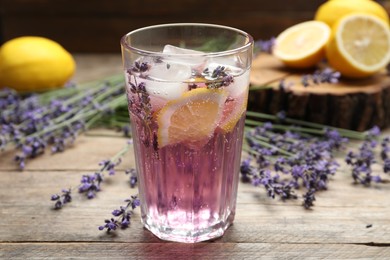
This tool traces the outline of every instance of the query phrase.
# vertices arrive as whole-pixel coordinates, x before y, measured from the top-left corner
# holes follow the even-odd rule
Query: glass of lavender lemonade
[[[161,239],[173,241],[192,243],[220,237],[233,221],[235,213],[240,161],[249,83],[249,75],[252,58],[253,40],[251,36],[240,30],[220,25],[183,23],[151,26],[130,32],[121,39],[121,44],[129,111],[131,122],[137,173],[138,172],[142,219],[144,226]]]

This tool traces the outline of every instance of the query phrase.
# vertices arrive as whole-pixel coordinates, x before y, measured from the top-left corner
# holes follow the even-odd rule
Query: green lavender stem
[[[306,133],[317,134],[324,134],[326,129],[337,130],[342,136],[354,139],[363,140],[366,138],[366,134],[361,132],[340,128],[314,123],[301,120],[294,119],[288,118],[284,118],[283,122],[293,125],[297,125],[301,127],[291,126],[279,125],[275,125],[274,129],[292,130]],[[253,117],[259,119],[277,121],[281,121],[277,116],[256,112],[251,111],[247,111],[247,116]],[[251,120],[247,119],[246,122],[251,125],[255,125],[254,122],[258,122]]]

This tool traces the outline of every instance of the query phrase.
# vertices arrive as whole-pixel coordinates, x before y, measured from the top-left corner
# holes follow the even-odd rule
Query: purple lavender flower
[[[313,205],[314,207],[314,201],[316,200],[315,196],[315,192],[317,192],[313,189],[310,190],[303,195],[304,200],[303,205],[306,209],[310,209]]]
[[[101,230],[107,229],[107,232],[110,232],[112,230],[116,230],[118,226],[119,225],[117,220],[115,220],[113,218],[105,220],[105,225],[101,226],[100,225],[98,229]]]
[[[340,72],[334,71],[333,70],[329,68],[325,68],[325,69],[316,71],[312,74],[303,75],[301,79],[301,82],[304,87],[307,87],[313,84],[318,85],[324,83],[334,84],[338,83],[341,76]]]
[[[327,142],[332,146],[331,148],[335,147],[334,148],[338,149],[342,148],[344,144],[348,143],[348,138],[342,137],[339,131],[330,129],[325,129],[325,137],[327,138]]]
[[[85,193],[88,199],[91,199],[96,197],[96,193],[100,191],[100,185],[102,181],[103,183],[103,176],[100,172],[96,172],[96,173],[88,175],[83,175],[80,182],[81,182],[79,186],[79,193]]]
[[[54,193],[51,197],[51,201],[55,201],[54,209],[59,210],[57,209],[61,209],[65,204],[72,202],[71,189],[63,189],[61,195],[55,194]],[[61,199],[62,197],[62,201]]]
[[[122,127],[122,131],[125,137],[130,137],[131,136],[130,133],[130,125],[127,125]]]
[[[378,176],[372,176],[372,172],[371,167],[374,163],[376,163],[374,150],[376,146],[376,142],[373,143],[370,139],[365,141],[360,145],[358,154],[351,151],[348,153],[345,159],[346,163],[352,167],[352,176],[355,182],[363,185],[368,186],[373,182],[382,182],[381,178]],[[374,134],[378,132],[376,129]],[[370,136],[376,136],[375,134]]]
[[[381,131],[379,127],[377,126],[375,126],[373,127],[367,131],[367,135],[368,139],[371,139],[377,137],[381,134]]]
[[[386,158],[384,161],[384,164],[383,169],[384,173],[389,173],[390,171],[390,158]]]
[[[270,54],[272,54],[273,48],[275,44],[275,37],[273,37],[268,40],[260,40],[256,41],[254,45],[255,49],[256,49],[260,52],[264,52]]]
[[[214,89],[228,86],[232,83],[234,82],[234,78],[227,72],[229,72],[227,67],[222,66],[218,66],[212,71],[211,71],[207,68],[203,70],[202,75],[203,76],[208,80],[210,80],[205,83],[206,84],[208,88]]]
[[[132,168],[131,169],[127,169],[125,172],[125,173],[130,175],[129,184],[130,182],[130,187],[133,188],[136,186],[138,181],[136,169]]]
[[[389,143],[390,145],[390,138],[388,137],[386,137],[382,140],[381,145],[382,149],[381,150],[381,155],[380,153],[382,160],[387,160],[385,159],[389,158],[388,153],[390,152],[390,148]]]
[[[132,195],[130,198],[125,200],[126,204],[126,206],[122,206],[118,209],[113,210],[111,214],[116,218],[106,219],[104,225],[98,227],[99,230],[102,230],[107,229],[107,232],[110,232],[112,230],[116,230],[118,226],[119,227],[123,229],[127,228],[129,226],[131,218],[133,211],[136,207],[140,206],[140,202],[137,196],[138,195]]]
[[[136,61],[132,67],[130,69],[131,72],[135,72],[140,73],[147,72],[145,71],[149,70],[150,66],[147,62],[142,62]]]
[[[248,132],[246,136],[247,143],[250,147],[249,154],[256,159],[256,167],[250,166],[247,160],[243,161],[241,168],[242,177],[246,182],[250,182],[256,186],[263,186],[269,197],[273,198],[277,196],[284,200],[297,198],[294,191],[302,187],[306,189],[306,193],[303,197],[303,204],[307,209],[314,205],[315,193],[326,189],[331,175],[334,175],[339,166],[333,157],[332,153],[336,150],[340,149],[348,140],[342,136],[338,131],[328,129],[324,129],[324,134],[322,138],[310,136],[301,136],[298,132],[284,131],[278,126],[274,126],[270,123],[263,123],[263,125]],[[262,161],[273,162],[267,165],[262,163]],[[277,173],[283,172],[282,179]],[[271,172],[272,168],[276,173]]]

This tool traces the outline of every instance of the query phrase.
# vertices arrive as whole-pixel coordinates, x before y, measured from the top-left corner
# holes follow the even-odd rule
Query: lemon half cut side
[[[326,23],[319,21],[309,21],[297,24],[285,30],[277,37],[273,53],[276,57],[282,61],[288,66],[296,68],[307,68],[315,65],[325,57],[325,47],[331,36],[331,29]]]
[[[390,62],[390,35],[389,26],[379,18],[375,16],[366,14],[359,13],[345,16],[336,23],[333,29],[334,35],[327,47],[327,58],[330,65],[344,76],[354,78],[360,78],[372,75],[384,68]]]

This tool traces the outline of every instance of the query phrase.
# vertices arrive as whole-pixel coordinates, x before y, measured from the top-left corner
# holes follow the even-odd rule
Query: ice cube
[[[208,70],[211,72],[212,72],[219,66],[223,66],[228,74],[232,76],[236,76],[242,74],[244,70],[236,66],[233,66],[233,65],[226,62],[221,62],[219,59],[218,62],[214,62],[212,59],[207,65]],[[229,62],[232,63],[232,61]]]
[[[140,77],[139,82],[144,82],[145,84],[146,91],[152,96],[156,97],[161,98],[168,101],[171,100],[179,98],[184,92],[188,91],[188,83],[186,83],[180,80],[176,81],[172,81],[164,80],[153,78],[148,77],[147,79],[141,78]]]
[[[233,66],[234,60],[225,58],[220,58],[216,60],[214,59],[208,63],[206,68],[208,69],[210,74],[212,74],[214,70],[220,66],[225,67],[225,71],[228,75],[233,76],[233,82],[229,84],[226,88],[229,93],[229,97],[238,97],[246,91],[249,85],[249,70],[244,71],[241,67]],[[206,79],[213,79],[209,76],[206,76]]]
[[[164,46],[163,53],[165,53],[170,54],[168,53],[175,54],[180,54],[195,55],[204,54],[204,52],[194,50],[183,48],[177,47],[169,44]]]
[[[169,81],[173,82],[180,81],[185,81],[189,79],[191,77],[192,73],[191,67],[188,65],[176,63],[168,63],[163,62],[159,63],[156,63],[151,66],[148,72],[148,77],[154,80],[159,81]]]
[[[164,56],[163,60],[168,63],[185,64],[191,66],[194,70],[201,71],[206,63],[207,59],[206,58],[203,54],[205,54],[204,52],[188,49],[178,47],[171,45],[165,45],[163,50]],[[168,55],[171,54],[173,55]]]
[[[207,66],[210,70],[211,68],[209,67],[214,67],[218,66],[218,65],[232,68],[235,73],[238,68],[239,72],[237,73],[242,73],[242,69],[239,69],[243,67],[244,67],[242,59],[240,55],[238,54],[233,54],[233,55],[214,57],[212,57],[208,62]]]
[[[227,89],[229,93],[229,96],[234,97],[240,97],[248,89],[249,85],[249,76],[250,72],[251,71],[247,70],[245,72],[240,75],[236,76],[234,76],[234,80],[230,85],[226,87],[226,91]]]

